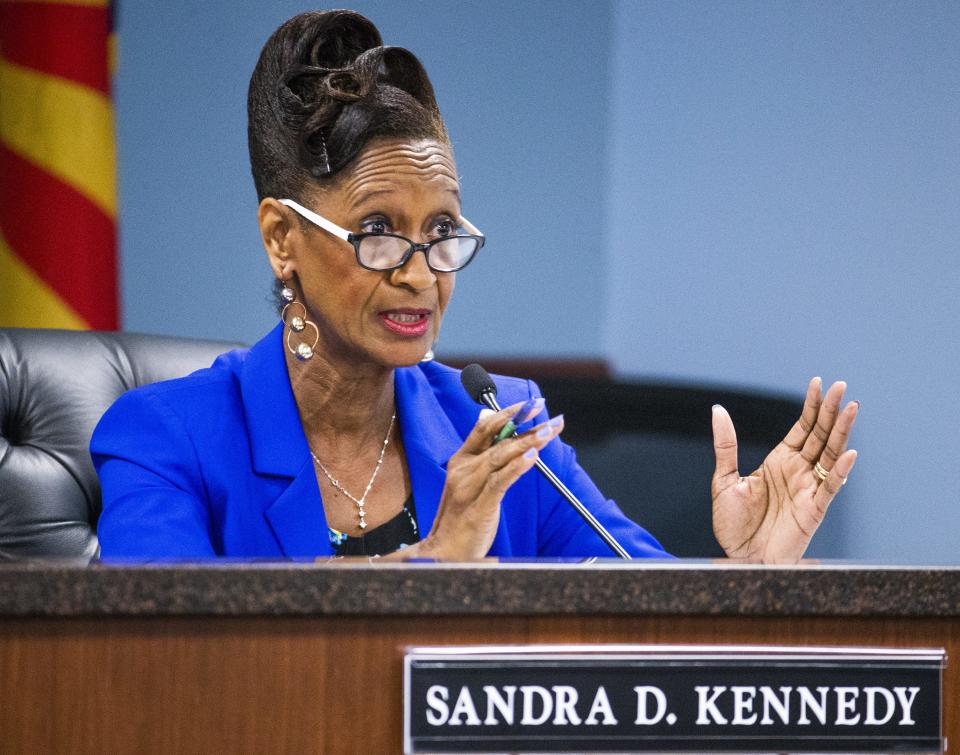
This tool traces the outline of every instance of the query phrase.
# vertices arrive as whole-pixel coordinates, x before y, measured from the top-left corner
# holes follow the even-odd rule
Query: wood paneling
[[[392,753],[401,751],[401,657],[406,645],[524,643],[722,643],[946,647],[952,662],[945,677],[945,731],[954,742],[960,741],[960,630],[956,619],[664,617],[597,616],[587,617],[326,617],[310,618],[187,618],[7,619],[0,628],[0,750],[4,753],[175,753],[228,752],[311,753]]]

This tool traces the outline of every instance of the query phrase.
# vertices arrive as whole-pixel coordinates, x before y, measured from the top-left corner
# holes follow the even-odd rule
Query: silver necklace
[[[335,478],[327,470],[315,453],[311,449],[311,454],[315,462],[328,479],[336,491],[343,494],[357,505],[359,517],[359,527],[363,529],[367,528],[365,506],[366,499],[382,466],[397,412],[394,411],[381,449],[378,461],[362,495],[359,499],[353,495]]]

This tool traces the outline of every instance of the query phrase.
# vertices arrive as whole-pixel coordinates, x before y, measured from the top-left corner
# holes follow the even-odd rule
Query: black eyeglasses
[[[400,235],[381,233],[368,233],[354,234],[290,199],[279,199],[281,203],[287,206],[312,223],[351,244],[354,248],[358,265],[372,271],[388,271],[402,267],[416,251],[424,251],[428,267],[435,272],[455,272],[465,268],[484,244],[485,236],[462,216],[459,225],[469,233],[438,238],[429,242],[418,244]]]

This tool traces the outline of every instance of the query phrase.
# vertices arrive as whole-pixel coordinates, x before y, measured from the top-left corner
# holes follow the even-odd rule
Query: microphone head
[[[464,388],[469,395],[478,403],[485,403],[482,399],[483,394],[491,394],[496,397],[497,391],[496,386],[490,376],[484,368],[478,364],[475,363],[465,366],[461,373],[461,381]]]

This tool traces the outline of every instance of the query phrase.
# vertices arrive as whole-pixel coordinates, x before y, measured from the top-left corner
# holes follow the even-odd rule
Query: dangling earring
[[[421,363],[424,363],[432,361],[435,358],[434,347],[438,341],[434,341],[433,345],[431,347],[420,360]]]
[[[315,323],[306,319],[307,314],[305,306],[301,302],[297,301],[295,292],[285,281],[281,281],[283,285],[281,292],[281,297],[286,303],[281,313],[281,320],[289,329],[286,335],[286,344],[289,352],[302,362],[312,358],[319,339],[319,331]],[[291,334],[296,333],[301,333],[308,327],[313,329],[315,335],[312,345],[306,342],[300,342],[295,348],[291,343]],[[287,318],[288,310],[292,307],[299,307],[302,312],[298,315],[292,316],[288,323]]]

